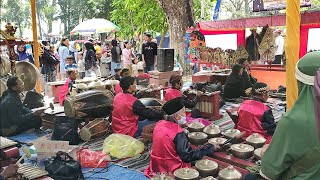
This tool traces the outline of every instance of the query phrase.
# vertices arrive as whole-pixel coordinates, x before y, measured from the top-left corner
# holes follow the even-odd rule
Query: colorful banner
[[[295,71],[296,65],[299,59],[300,45],[300,22],[301,18],[300,13],[300,0],[287,0],[286,19],[286,42],[285,46],[286,58],[286,80],[287,92],[286,90],[287,98],[287,111],[291,109],[295,102],[298,96],[298,92],[297,81],[295,75]]]
[[[286,9],[289,3],[286,3],[286,0],[254,0],[253,3],[253,10],[254,12],[265,11],[277,10]],[[311,6],[311,0],[298,0],[301,2],[299,2],[301,7],[307,7]],[[296,5],[299,6],[299,4]]]

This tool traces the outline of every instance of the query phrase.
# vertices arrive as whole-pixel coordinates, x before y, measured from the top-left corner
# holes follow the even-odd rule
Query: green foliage
[[[31,10],[30,5],[28,0],[8,0],[6,1],[1,1],[1,5],[0,12],[1,10],[0,17],[1,21],[5,21],[14,23],[17,27],[18,25],[19,36],[22,37],[23,35],[23,30],[26,28],[30,27],[31,23]]]
[[[203,20],[212,20],[213,13],[217,0],[204,0],[205,6],[205,15]],[[194,0],[194,10],[195,18],[196,22],[200,20],[201,20],[201,0]]]
[[[121,30],[119,34],[123,37],[128,38],[133,36],[134,32],[142,32],[146,31],[161,32],[167,25],[166,19],[163,11],[158,4],[156,0],[151,0],[147,1],[141,0],[113,0],[112,4],[113,10],[111,13],[111,19],[115,24],[119,26]]]

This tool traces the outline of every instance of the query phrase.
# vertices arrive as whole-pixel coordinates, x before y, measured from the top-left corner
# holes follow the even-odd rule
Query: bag
[[[109,156],[109,155],[101,151],[92,151],[88,149],[82,148],[84,149],[79,149],[77,152],[77,157],[80,162],[82,168],[106,168],[109,160],[110,162],[111,160]]]
[[[52,140],[54,140],[69,141],[70,146],[71,145],[78,145],[80,141],[80,138],[78,132],[78,125],[75,119],[67,117],[62,116],[59,116],[55,117],[53,133],[51,139]]]
[[[44,161],[45,169],[49,174],[50,177],[56,180],[84,180],[84,177],[82,173],[80,163],[76,161],[70,156],[67,153],[60,151],[56,154],[56,157],[49,158]]]

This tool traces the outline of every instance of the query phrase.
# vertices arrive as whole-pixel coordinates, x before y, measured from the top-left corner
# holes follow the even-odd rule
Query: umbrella
[[[107,20],[103,19],[92,19],[82,22],[73,29],[70,33],[71,34],[91,34],[98,33],[111,32],[115,32],[120,30],[120,28],[111,22]]]

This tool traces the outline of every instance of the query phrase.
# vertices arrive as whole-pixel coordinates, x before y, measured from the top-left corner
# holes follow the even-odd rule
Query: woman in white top
[[[123,66],[131,71],[132,60],[133,60],[135,56],[134,55],[131,48],[131,45],[127,40],[124,44],[125,48],[122,50],[123,62]]]
[[[58,49],[60,64],[60,69],[59,67],[60,73],[60,80],[64,80],[66,77],[65,64],[66,66],[66,59],[69,54],[69,48],[68,50],[69,44],[69,40],[66,38],[62,38],[60,47]]]

